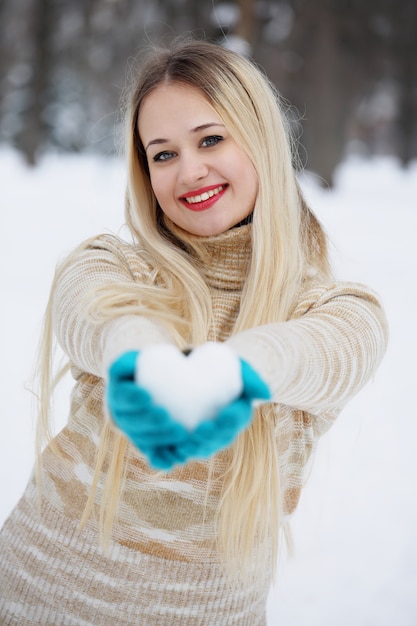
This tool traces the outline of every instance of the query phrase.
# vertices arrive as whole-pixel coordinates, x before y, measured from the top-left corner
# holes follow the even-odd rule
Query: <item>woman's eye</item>
[[[201,145],[204,147],[209,147],[213,146],[217,144],[224,139],[222,138],[224,137],[213,135],[215,136],[210,136],[206,137],[202,140]]]
[[[174,153],[166,151],[164,151],[157,154],[153,157],[153,161],[155,162],[159,162],[166,161],[170,159],[174,156]]]

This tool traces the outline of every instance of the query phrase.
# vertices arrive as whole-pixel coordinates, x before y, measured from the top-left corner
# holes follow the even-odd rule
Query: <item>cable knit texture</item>
[[[266,576],[253,581],[250,587],[232,588],[223,576],[213,542],[215,535],[214,515],[221,489],[214,479],[207,494],[208,462],[192,462],[165,475],[152,471],[140,453],[132,449],[110,554],[102,555],[98,543],[98,505],[105,475],[99,480],[95,514],[82,532],[77,527],[91,487],[99,438],[105,418],[103,395],[108,365],[125,350],[139,350],[149,344],[172,341],[163,326],[153,320],[129,316],[98,326],[91,325],[83,314],[87,295],[103,284],[151,281],[151,268],[144,262],[139,248],[107,235],[96,238],[62,274],[55,298],[56,330],[60,344],[69,357],[75,381],[68,424],[55,438],[62,455],[58,459],[48,448],[44,454],[45,477],[41,517],[37,514],[35,485],[33,479],[0,533],[0,622],[7,625],[160,626],[265,626],[265,605],[270,582]],[[305,279],[290,321],[266,325],[229,337],[239,309],[240,296],[251,257],[251,225],[245,225],[217,236],[200,239],[204,245],[204,260],[201,271],[211,291],[215,321],[208,340],[225,341],[240,357],[248,361],[270,386],[275,404],[277,451],[281,475],[283,511],[290,516],[298,502],[308,460],[319,437],[327,430],[344,405],[373,374],[384,353],[387,332],[385,318],[376,295],[362,285],[347,283],[323,284],[314,273]],[[221,476],[230,455],[227,449],[215,457],[212,479]]]

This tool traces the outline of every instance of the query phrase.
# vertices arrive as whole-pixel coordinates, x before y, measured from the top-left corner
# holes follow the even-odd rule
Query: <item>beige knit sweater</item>
[[[99,327],[90,325],[83,314],[86,294],[95,287],[114,282],[149,281],[152,269],[143,260],[139,248],[109,236],[101,236],[75,259],[61,276],[55,300],[56,331],[60,344],[70,358],[75,381],[68,424],[55,438],[62,454],[58,459],[48,448],[44,454],[45,478],[41,518],[36,510],[36,489],[33,479],[0,533],[0,621],[1,625],[164,626],[265,626],[265,606],[270,583],[267,574],[249,588],[231,588],[224,578],[211,540],[215,537],[214,519],[219,493],[213,490],[207,499],[208,462],[193,462],[163,475],[153,472],[137,450],[132,453],[110,554],[106,556],[100,551],[97,524],[93,518],[82,532],[77,528],[92,482],[97,448],[104,420],[103,393],[107,367],[122,351],[143,348],[146,344],[172,341],[162,326],[151,320],[132,316],[123,317]],[[240,296],[250,258],[251,225],[246,225],[204,240],[209,259],[202,271],[212,294],[215,323],[209,340],[227,341],[233,350],[252,364],[271,387],[276,409],[277,450],[281,474],[283,509],[290,515],[297,505],[308,459],[320,435],[327,430],[343,406],[373,374],[384,353],[387,332],[385,318],[375,295],[363,285],[344,283],[323,284],[313,273],[307,276],[291,321],[255,328],[229,338],[239,308]],[[221,474],[229,455],[226,451],[217,455],[214,474]],[[104,477],[96,493],[98,506]]]

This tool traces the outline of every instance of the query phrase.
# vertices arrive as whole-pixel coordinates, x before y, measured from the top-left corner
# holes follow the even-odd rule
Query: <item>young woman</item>
[[[39,460],[38,472],[0,534],[0,616],[2,624],[251,626],[264,625],[266,600],[275,567],[280,533],[298,502],[311,452],[346,403],[372,376],[384,353],[387,333],[385,317],[377,297],[364,285],[336,282],[329,270],[325,234],[303,199],[293,169],[289,130],[273,88],[251,61],[212,43],[188,41],[154,52],[143,66],[132,90],[127,118],[128,177],[126,219],[133,237],[132,244],[105,234],[82,244],[57,271],[46,316],[42,361],[42,401],[38,445],[48,443]],[[239,362],[239,392],[220,403],[213,415],[188,428],[155,398],[158,391],[179,385],[184,403],[202,379],[214,398],[223,383],[216,374],[230,356]],[[53,335],[66,352],[75,382],[68,425],[51,441],[48,418]],[[180,380],[190,375],[176,366],[211,344],[225,349],[199,367],[195,358],[192,388]],[[152,350],[156,392],[143,382],[144,354]]]

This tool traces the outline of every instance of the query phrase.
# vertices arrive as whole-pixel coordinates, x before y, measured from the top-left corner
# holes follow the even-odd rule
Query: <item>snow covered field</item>
[[[417,164],[402,171],[394,160],[349,160],[339,169],[335,189],[324,192],[309,174],[302,181],[305,192],[332,239],[332,258],[339,277],[369,284],[381,295],[389,318],[391,335],[388,353],[375,378],[345,410],[332,430],[323,438],[311,476],[292,525],[296,549],[293,559],[282,559],[268,605],[268,626],[411,626],[417,623],[417,406],[414,393],[416,388],[417,318]],[[56,262],[84,238],[102,231],[119,232],[123,217],[124,169],[119,161],[80,156],[47,157],[35,170],[27,170],[17,155],[7,150],[0,151],[1,299],[0,492],[0,526],[21,495],[33,464],[33,417],[31,393],[27,392],[43,313]],[[56,402],[57,428],[66,422],[68,383],[64,383]]]

